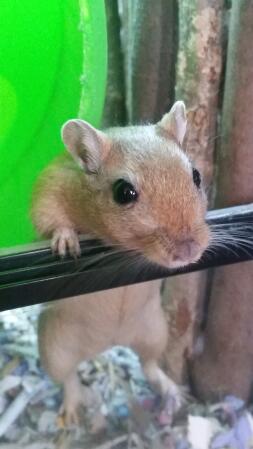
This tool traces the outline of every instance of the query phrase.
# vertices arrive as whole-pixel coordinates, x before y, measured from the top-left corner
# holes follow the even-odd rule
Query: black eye
[[[199,188],[201,184],[201,176],[199,172],[196,168],[193,168],[192,171],[193,181],[195,185],[196,185],[198,189]]]
[[[118,179],[113,185],[112,189],[113,191],[113,197],[115,202],[122,205],[131,203],[136,201],[138,197],[138,193],[137,192],[131,183],[128,182],[123,179]]]

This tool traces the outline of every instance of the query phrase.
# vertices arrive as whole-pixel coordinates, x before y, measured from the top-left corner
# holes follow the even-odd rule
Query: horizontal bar
[[[243,230],[247,239],[252,242],[247,248],[231,243],[227,244],[227,249],[219,248],[214,252],[204,254],[199,262],[178,270],[169,270],[150,264],[147,270],[147,264],[140,260],[136,261],[134,256],[128,256],[123,252],[115,255],[110,247],[105,246],[97,240],[85,238],[81,240],[81,257],[76,260],[69,257],[60,259],[52,253],[48,242],[42,242],[11,249],[0,250],[0,311],[46,302],[58,299],[107,289],[135,283],[188,273],[213,267],[246,261],[253,260],[253,203],[246,205],[210,211],[207,214],[207,221],[212,227],[221,226],[228,231]]]

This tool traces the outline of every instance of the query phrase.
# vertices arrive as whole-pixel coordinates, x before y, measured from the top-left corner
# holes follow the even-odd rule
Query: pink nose
[[[178,261],[188,261],[190,262],[196,260],[196,258],[199,254],[201,249],[200,245],[195,241],[193,239],[190,239],[179,242],[178,243],[175,249],[174,256],[173,254],[173,259],[175,262]]]

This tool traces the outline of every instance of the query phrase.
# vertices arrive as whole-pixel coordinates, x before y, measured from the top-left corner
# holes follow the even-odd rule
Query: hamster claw
[[[69,253],[72,257],[76,258],[76,257],[80,256],[81,252],[79,240],[76,232],[71,229],[67,228],[61,228],[63,229],[56,230],[53,235],[51,243],[51,247],[53,252],[63,258]]]

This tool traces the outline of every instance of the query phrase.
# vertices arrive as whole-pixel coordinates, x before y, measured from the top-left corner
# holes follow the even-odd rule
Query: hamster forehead
[[[156,127],[151,125],[143,126],[123,128],[114,128],[111,132],[110,136],[112,140],[112,150],[107,162],[108,174],[112,181],[121,178],[128,180],[136,187],[144,182],[148,182],[152,180],[156,185],[161,181],[168,181],[173,173],[173,182],[180,179],[185,173],[188,180],[192,174],[192,166],[187,156],[179,147],[175,141],[167,139],[159,135],[156,131]]]

